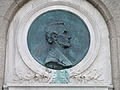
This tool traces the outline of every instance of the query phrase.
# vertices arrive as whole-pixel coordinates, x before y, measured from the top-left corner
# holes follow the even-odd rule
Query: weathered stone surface
[[[111,57],[112,71],[112,77],[113,83],[115,90],[119,90],[119,85],[120,87],[119,82],[119,78],[118,80],[119,76],[118,73],[119,75],[119,68],[118,70],[119,66],[118,58],[117,49],[118,49],[117,46],[118,46],[117,43],[117,39],[115,38],[111,38],[110,42],[111,44]]]
[[[0,78],[0,90],[2,90],[3,80],[3,78]]]
[[[116,35],[113,33],[111,34],[114,35],[110,37],[116,36],[118,38],[116,38],[114,37],[115,40],[111,40],[113,41],[117,40],[117,45],[116,46],[112,46],[113,45],[116,43],[114,42],[111,43],[112,49],[111,47],[111,53],[113,54],[111,54],[113,58],[111,59],[113,60],[112,65],[116,66],[113,68],[112,67],[113,71],[113,78],[114,86],[115,90],[120,90],[120,37],[119,39],[120,33],[120,29],[119,31],[120,27],[120,0],[102,0],[110,12],[113,18],[116,30],[116,34],[118,35]],[[115,29],[112,29],[113,32],[114,32]],[[117,60],[114,58],[118,58],[118,60]],[[112,21],[111,23],[113,23]],[[116,53],[116,57],[115,55]],[[118,50],[115,50],[116,49]],[[115,71],[117,72],[114,72]]]
[[[118,86],[120,90],[120,37],[117,38],[118,42],[118,54],[119,66],[119,75],[118,73],[119,79],[118,78],[119,81],[119,86]]]
[[[16,4],[18,4],[19,7],[23,6],[23,5],[29,1],[31,0],[14,0]]]
[[[0,38],[6,38],[7,28],[8,30],[8,25],[9,21],[3,17],[1,17],[0,20]]]
[[[4,71],[5,57],[5,52],[6,40],[7,42],[6,38],[6,34],[8,26],[8,24],[9,22],[2,17],[0,17],[0,90],[1,90],[3,83],[4,75]]]
[[[92,5],[93,3],[94,7],[96,7],[100,12],[103,16],[105,20],[106,21],[110,20],[112,17],[109,11],[108,12],[108,8],[105,6],[104,2],[103,2],[100,0],[86,0],[89,1]]]
[[[119,31],[120,27],[120,0],[100,0],[103,1],[106,6],[110,12],[113,17],[113,18],[115,22],[118,36],[120,36],[120,29]]]
[[[8,9],[4,16],[4,18],[10,21],[12,21],[12,20],[14,16],[18,10],[19,8],[18,4],[14,2],[15,3],[12,3],[10,7]]]
[[[109,38],[116,38],[117,37],[117,33],[115,25],[113,18],[111,19],[106,22],[108,26],[109,34]]]
[[[8,26],[8,22],[9,23],[7,20],[3,21],[4,20],[2,16],[3,16],[7,19],[10,19],[12,15],[13,18],[15,13],[25,2],[29,1],[29,0],[0,0],[0,17],[1,15],[0,20],[0,90],[2,90],[2,89],[3,75],[4,72],[3,71],[4,66],[5,54],[5,48],[6,38],[6,34]],[[117,26],[114,28],[111,30],[113,30],[111,34],[110,33],[110,37],[115,38],[111,40],[112,42],[111,46],[112,58],[115,61],[111,63],[116,67],[114,69],[113,67],[113,71],[116,71],[116,69],[116,68],[120,68],[120,63],[119,61],[119,66],[118,64],[117,57],[120,61],[120,38],[119,37],[117,38],[118,42],[117,46],[116,43],[116,33],[114,31],[115,29],[116,28],[117,32],[117,36],[120,36],[120,29],[119,31],[120,27],[120,0],[101,0],[102,1],[110,12],[110,14],[111,14],[114,21],[114,22],[110,22],[111,24],[110,26],[114,24],[115,21],[115,24]],[[115,89],[116,90],[120,90],[120,85],[118,84],[117,83],[120,83],[120,78],[118,80],[118,74],[120,72],[118,71],[117,70],[118,73],[116,73],[115,72],[115,76],[113,76],[113,79],[116,83],[117,84],[114,86],[119,88]],[[103,5],[101,5],[99,1],[101,1],[99,0],[88,0],[91,1],[93,3],[92,1],[93,1],[97,4],[94,4],[97,8],[99,6],[101,7],[105,6]],[[102,12],[105,13],[109,18],[110,19],[112,18],[109,16],[109,12]],[[14,11],[14,7],[15,8],[17,7],[16,11]],[[13,3],[15,1],[14,5]],[[7,11],[7,15],[6,13]],[[11,6],[12,5],[14,6]],[[108,22],[109,24],[109,21]],[[120,76],[120,74],[119,75]]]
[[[14,1],[15,0],[0,0],[0,16],[4,16],[6,12],[10,6]]]

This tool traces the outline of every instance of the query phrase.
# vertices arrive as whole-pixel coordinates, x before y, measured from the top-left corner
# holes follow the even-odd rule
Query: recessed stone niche
[[[31,0],[18,11],[10,25],[9,29],[7,47],[6,61],[5,80],[5,85],[8,90],[27,90],[25,89],[33,90],[37,90],[39,89],[44,90],[49,88],[50,90],[59,89],[59,90],[70,89],[79,90],[77,89],[86,90],[107,90],[112,87],[111,78],[111,73],[110,52],[109,35],[107,26],[103,18],[99,12],[91,4],[86,1],[82,0],[52,0],[48,1],[36,0]]]

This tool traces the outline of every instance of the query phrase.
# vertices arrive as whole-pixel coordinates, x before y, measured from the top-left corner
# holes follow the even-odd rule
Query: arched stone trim
[[[116,31],[115,25],[114,22],[113,17],[106,6],[105,5],[101,0],[86,0],[89,2],[96,8],[98,9],[98,10],[102,15],[105,20],[107,25],[108,25],[109,33],[110,33],[110,37],[116,37],[117,36]]]
[[[110,34],[110,37],[116,37],[117,35],[116,36],[116,31],[113,18],[111,14],[105,5],[101,0],[86,0],[89,2],[96,8],[98,9],[98,10],[102,15],[106,22],[108,26]],[[11,22],[14,16],[19,9],[25,4],[31,0],[19,0],[21,1],[17,0],[14,2],[13,3],[10,7],[6,13],[4,17],[6,19],[10,22]]]
[[[91,4],[97,8],[103,16],[108,26],[110,34],[110,38],[111,52],[111,56],[112,70],[113,82],[115,90],[119,90],[119,83],[120,83],[118,78],[119,78],[119,70],[118,66],[119,68],[118,61],[118,57],[117,59],[118,55],[117,48],[118,47],[117,44],[117,38],[116,31],[113,18],[112,17],[110,13],[107,8],[102,1],[98,0],[88,0]],[[10,22],[5,25],[5,26],[9,26],[9,24],[16,13],[23,5],[29,1],[30,0],[23,0],[19,2],[19,1],[14,2],[8,10],[4,18],[8,20]],[[7,30],[6,28],[5,32]],[[7,42],[7,37],[6,40]]]
[[[120,90],[120,86],[119,88],[120,85],[120,83],[119,79],[120,81],[119,77],[120,79],[119,72],[119,67],[118,52],[118,46],[117,35],[116,30],[115,23],[111,14],[103,2],[99,0],[87,0],[95,7],[96,7],[103,16],[105,20],[108,27],[109,32],[110,36],[109,35],[110,41],[111,57],[112,71],[112,80],[113,82],[114,90]]]
[[[113,18],[109,11],[103,2],[99,0],[86,0],[89,2],[96,8],[98,9],[98,10],[103,16],[107,24],[109,29],[110,37],[116,37],[117,35],[116,36],[116,31]],[[29,1],[31,0],[19,0],[21,1],[18,0],[14,2],[13,3],[10,7],[6,13],[4,17],[4,19],[9,20],[7,21],[11,22],[13,18],[16,13],[23,5]]]

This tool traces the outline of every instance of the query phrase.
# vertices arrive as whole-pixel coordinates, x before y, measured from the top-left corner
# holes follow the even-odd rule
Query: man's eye
[[[57,38],[57,36],[58,35],[54,34],[53,33],[52,38]]]
[[[63,34],[67,34],[67,31],[64,31]]]
[[[58,36],[54,35],[54,39],[55,38]]]

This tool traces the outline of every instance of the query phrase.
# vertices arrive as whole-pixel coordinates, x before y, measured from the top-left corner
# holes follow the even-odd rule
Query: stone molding
[[[85,83],[90,81],[90,82],[96,86],[99,85],[95,82],[99,82],[100,85],[105,85],[109,87],[111,83],[111,79],[110,52],[109,41],[108,34],[109,36],[108,30],[106,24],[104,20],[98,11],[87,2],[83,0],[77,1],[73,3],[73,1],[61,1],[63,0],[57,1],[49,1],[40,5],[42,1],[36,0],[36,3],[35,1],[31,1],[21,8],[15,16],[13,20],[10,25],[8,36],[7,48],[6,57],[6,65],[5,84],[9,85],[14,84],[19,85],[20,82],[23,86],[23,84],[27,83],[27,85],[31,85],[34,83],[32,82],[39,84],[39,82],[43,84],[44,83],[50,84],[55,82],[54,79],[54,73],[57,71],[47,69],[43,67],[36,62],[32,58],[29,54],[27,49],[26,40],[27,31],[33,20],[39,15],[44,12],[48,10],[59,9],[68,10],[76,14],[82,18],[87,25],[90,31],[92,44],[92,47],[86,59],[82,62],[74,67],[70,69],[70,76],[71,78],[65,83],[69,83],[74,81],[79,83],[83,83],[84,86],[86,84]],[[99,73],[97,72],[101,70],[100,68],[102,68],[103,73]],[[101,65],[104,61],[105,65]],[[7,78],[12,77],[9,79]],[[46,8],[43,7],[48,7]],[[33,11],[31,12],[28,11]],[[107,53],[104,52],[109,52]],[[84,83],[82,82],[85,81]],[[103,81],[102,83],[100,82]],[[76,85],[71,85],[74,86]]]
[[[88,1],[94,6],[98,9],[103,16],[106,21],[107,24],[109,29],[110,35],[111,51],[111,57],[112,61],[111,59],[112,65],[113,82],[115,90],[119,90],[120,89],[119,87],[120,85],[117,83],[120,83],[119,78],[118,80],[119,71],[118,66],[119,68],[118,64],[118,60],[117,55],[118,57],[117,49],[118,51],[117,46],[117,38],[115,26],[115,22],[114,22],[113,18],[109,12],[107,8],[102,1],[98,0],[86,0]],[[6,15],[5,16],[5,20],[4,18],[3,22],[7,20],[11,21],[14,16],[14,15],[18,9],[20,9],[24,4],[24,2],[28,2],[30,0],[16,0],[15,4],[10,5],[14,7],[10,8],[9,7],[10,11],[9,9]],[[6,32],[7,31],[6,26],[10,25],[9,24],[8,22],[4,28],[3,26],[3,30]],[[10,19],[9,17],[10,15]]]
[[[31,14],[26,14],[21,22],[20,26],[17,27],[19,27],[17,35],[16,34],[18,50],[20,54],[23,59],[23,60],[26,64],[30,68],[34,71],[39,72],[40,75],[42,69],[43,71],[45,68],[34,60],[34,59],[31,55],[28,49],[26,38],[27,38],[27,33],[31,24],[37,16],[45,12],[50,10],[61,9],[70,11],[76,14],[82,18],[88,27],[89,29],[91,39],[91,43],[90,48],[87,54],[83,60],[77,65],[75,67],[71,68],[72,71],[79,70],[79,72],[82,72],[88,68],[94,61],[98,53],[100,46],[100,34],[99,36],[100,31],[101,30],[97,29],[101,27],[97,27],[96,22],[95,20],[94,22],[94,18],[93,20],[89,14],[89,17],[86,13],[88,12],[81,8],[80,8],[79,12],[76,10],[67,6],[58,5],[58,6],[57,5],[53,6],[48,6],[48,7],[43,9],[39,9],[39,7],[35,8],[37,9],[31,9],[33,10],[27,13],[33,13],[30,15]],[[97,37],[97,41],[96,39]],[[94,49],[94,53],[93,51]],[[41,71],[40,69],[41,67]],[[40,11],[37,11],[38,10]],[[33,14],[34,13],[36,14]],[[91,22],[93,23],[90,23]]]

